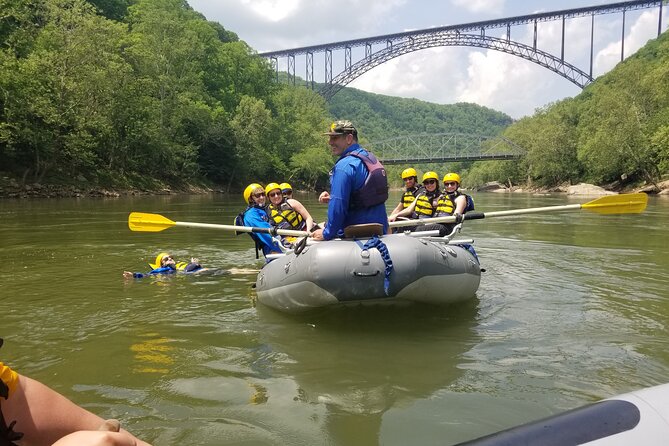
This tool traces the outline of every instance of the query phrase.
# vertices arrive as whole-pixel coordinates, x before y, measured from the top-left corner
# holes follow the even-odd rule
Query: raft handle
[[[376,276],[381,272],[378,270],[374,272],[361,272],[353,271],[353,275],[359,277],[372,277]]]

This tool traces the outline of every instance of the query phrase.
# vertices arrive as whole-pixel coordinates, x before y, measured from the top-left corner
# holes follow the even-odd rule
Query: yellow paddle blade
[[[145,232],[159,232],[176,225],[177,223],[161,215],[148,213],[133,212],[129,215],[128,224],[130,231]]]
[[[639,213],[643,212],[646,208],[648,199],[648,195],[644,193],[634,193],[630,194],[625,194],[604,196],[595,200],[581,205],[581,208],[601,214],[616,214]]]

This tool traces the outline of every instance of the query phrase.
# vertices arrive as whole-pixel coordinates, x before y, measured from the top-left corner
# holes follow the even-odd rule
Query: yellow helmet
[[[438,183],[439,179],[439,178],[436,172],[432,171],[424,172],[421,182],[424,182],[429,179],[433,179],[437,181]]]
[[[417,179],[417,171],[413,168],[408,168],[404,170],[403,171],[401,175],[401,176],[403,180],[410,177],[416,177]]]
[[[157,269],[161,267],[161,262],[163,258],[170,255],[169,253],[165,252],[160,252],[156,257],[155,262],[154,264],[150,263],[149,264],[149,265],[152,269],[153,270]]]
[[[282,191],[282,192],[286,190],[291,190],[292,192],[292,187],[289,183],[285,182],[280,184],[280,188]]]
[[[453,172],[449,173],[448,173],[444,176],[443,181],[444,183],[454,181],[458,183],[459,186],[461,182],[461,180],[460,176],[456,173],[451,173]]]
[[[270,191],[277,189],[281,192],[281,188],[279,184],[274,182],[271,182],[270,184],[269,182],[265,188],[265,193],[268,194],[269,194]]]
[[[257,189],[262,189],[261,185],[257,183],[252,183],[247,186],[244,191],[243,194],[244,200],[245,198],[246,203],[249,203],[250,198],[253,191]]]

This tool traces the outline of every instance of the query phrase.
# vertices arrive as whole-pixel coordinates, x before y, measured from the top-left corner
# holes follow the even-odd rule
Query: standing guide
[[[317,229],[311,234],[314,240],[330,240],[334,238],[344,236],[344,230],[347,226],[374,223],[382,225],[384,234],[388,232],[388,221],[385,205],[388,195],[388,185],[385,170],[373,154],[367,151],[358,144],[358,132],[351,122],[346,120],[342,120],[332,123],[330,131],[324,134],[329,136],[329,144],[333,154],[339,156],[332,170],[330,179],[331,187],[330,192],[324,191],[319,198],[320,203],[328,203],[327,221],[324,229]]]

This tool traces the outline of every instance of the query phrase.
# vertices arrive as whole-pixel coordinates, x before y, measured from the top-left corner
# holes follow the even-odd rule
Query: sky
[[[259,52],[287,49],[448,25],[452,25],[552,11],[613,3],[601,0],[357,0],[188,0],[189,4],[209,20],[218,22]],[[558,74],[518,57],[496,51],[469,47],[439,47],[414,52],[389,60],[362,75],[346,86],[375,93],[412,98],[443,104],[470,102],[504,112],[516,119],[533,114],[535,110],[567,97],[572,97],[581,92],[580,88]],[[620,60],[623,17],[621,13],[595,16],[593,73],[596,77],[612,69]],[[626,58],[657,35],[658,12],[656,8],[626,12],[624,49]],[[590,17],[566,20],[565,60],[588,73],[590,68]],[[561,21],[539,23],[538,28],[538,48],[559,56],[561,41]],[[532,24],[512,27],[511,38],[531,46],[534,32]],[[323,82],[323,55],[314,54],[314,81]],[[343,65],[343,52],[333,52],[333,70],[335,77]],[[296,74],[306,79],[303,56],[296,56]],[[487,36],[500,37],[506,36],[506,28],[487,30]],[[662,29],[667,30],[669,6],[663,8]],[[285,71],[287,61],[279,60],[279,69]]]

